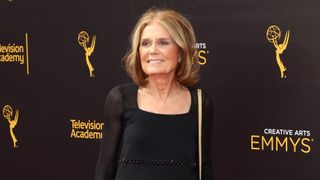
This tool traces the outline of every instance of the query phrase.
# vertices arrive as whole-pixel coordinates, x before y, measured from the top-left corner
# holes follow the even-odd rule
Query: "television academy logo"
[[[18,141],[13,131],[13,130],[17,124],[18,122],[19,116],[19,112],[18,108],[15,112],[14,119],[13,116],[14,112],[12,107],[9,105],[5,105],[3,108],[3,114],[4,118],[8,121],[10,130],[10,134],[13,142],[13,147],[16,148],[18,147],[17,143]]]
[[[78,35],[78,42],[80,46],[82,46],[85,52],[86,62],[87,66],[89,70],[89,73],[90,77],[94,77],[94,72],[93,74],[94,68],[91,63],[89,58],[93,52],[95,47],[96,37],[95,35],[93,36],[90,47],[88,47],[90,40],[89,34],[85,31],[81,31]]]
[[[280,72],[280,76],[281,78],[285,78],[288,76],[284,73],[287,69],[283,62],[280,58],[280,55],[286,50],[289,40],[290,34],[290,30],[287,30],[285,35],[283,43],[279,44],[278,41],[280,40],[281,36],[281,31],[279,27],[275,25],[271,25],[267,30],[266,33],[266,37],[269,42],[273,44],[276,49],[276,61],[278,65]]]
[[[103,134],[102,132],[104,124],[98,121],[94,120],[81,120],[72,118],[71,120],[70,118],[71,127],[70,138],[75,139],[96,139],[98,140],[103,138]]]
[[[25,33],[25,45],[22,45],[24,44],[20,42],[8,43],[0,43],[0,63],[17,63],[21,65],[27,64],[26,65],[26,74],[28,75],[30,74],[29,59],[28,35],[29,34]]]

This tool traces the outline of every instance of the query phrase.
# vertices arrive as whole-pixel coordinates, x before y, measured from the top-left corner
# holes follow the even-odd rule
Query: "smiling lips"
[[[164,60],[160,59],[150,59],[146,61],[149,63],[154,64],[164,62]]]

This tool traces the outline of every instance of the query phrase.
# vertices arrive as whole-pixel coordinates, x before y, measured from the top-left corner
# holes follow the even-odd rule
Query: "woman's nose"
[[[150,48],[150,53],[158,53],[158,47],[156,43],[153,43]]]

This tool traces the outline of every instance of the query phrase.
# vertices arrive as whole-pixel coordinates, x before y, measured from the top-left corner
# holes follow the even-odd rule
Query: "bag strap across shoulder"
[[[198,99],[198,145],[199,163],[199,180],[202,180],[202,93],[201,89],[197,89]]]

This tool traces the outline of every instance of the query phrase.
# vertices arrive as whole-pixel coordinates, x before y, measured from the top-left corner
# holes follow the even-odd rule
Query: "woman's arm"
[[[118,160],[118,156],[121,136],[122,132],[122,124],[121,115],[123,110],[122,95],[120,91],[120,87],[118,86],[110,91],[106,98],[104,108],[104,122],[103,135],[103,139],[101,143],[100,152],[98,160],[96,167],[95,176],[95,180],[114,180],[116,173]]]

